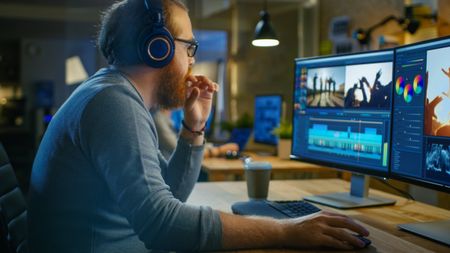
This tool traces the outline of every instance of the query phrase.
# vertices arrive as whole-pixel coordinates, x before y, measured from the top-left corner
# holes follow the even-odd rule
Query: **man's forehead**
[[[187,38],[188,39],[192,39],[194,36],[192,31],[192,27],[190,19],[188,15],[187,11],[177,6],[173,6],[171,9],[172,13],[172,20],[179,37]]]

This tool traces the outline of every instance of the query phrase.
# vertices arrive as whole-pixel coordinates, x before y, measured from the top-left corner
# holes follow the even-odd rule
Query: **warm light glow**
[[[233,98],[232,98],[230,102],[231,112],[231,119],[234,123],[235,122],[238,120],[238,106],[237,99]]]
[[[65,76],[66,85],[73,85],[78,84],[82,82],[88,78],[88,75],[85,69],[79,56],[74,56],[67,59],[66,60],[66,78]]]
[[[238,95],[238,65],[234,60],[230,62],[231,66],[230,77],[230,88],[231,98],[230,105],[231,111],[230,115],[232,121],[236,121],[238,117],[237,99],[236,99]]]
[[[232,61],[230,63],[231,70],[230,73],[230,86],[231,96],[232,98],[236,98],[238,95],[238,65],[236,62]]]
[[[258,40],[253,40],[252,43],[253,46],[262,47],[270,47],[277,46],[279,45],[279,41],[275,39],[256,39]]]

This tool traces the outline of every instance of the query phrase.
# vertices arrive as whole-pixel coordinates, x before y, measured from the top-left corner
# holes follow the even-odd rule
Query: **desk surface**
[[[255,161],[266,161],[272,163],[273,173],[288,173],[307,172],[322,173],[333,174],[333,176],[336,176],[338,172],[336,170],[313,164],[290,160],[282,159],[276,156],[261,156],[254,153],[246,153]],[[203,169],[209,176],[210,181],[215,181],[224,180],[225,176],[230,174],[239,175],[244,175],[244,167],[243,162],[239,159],[211,158],[205,158],[202,164]]]
[[[397,200],[396,205],[392,206],[365,208],[346,210],[340,210],[318,205],[322,210],[330,210],[348,215],[366,226],[371,234],[369,237],[372,241],[372,245],[363,250],[355,251],[358,252],[450,252],[450,247],[432,241],[397,229],[397,224],[424,221],[446,220],[450,219],[450,211],[382,192],[374,190],[370,190],[370,194],[374,194],[385,197],[391,198]],[[226,212],[231,212],[230,206],[235,202],[247,200],[246,186],[244,181],[238,182],[220,182],[198,183],[190,197],[187,203],[199,205],[207,205],[219,210]],[[314,180],[275,180],[270,182],[269,195],[269,200],[286,200],[299,199],[308,195],[332,192],[345,191],[349,191],[349,183],[339,179],[316,179]],[[297,252],[286,250],[258,250],[262,252]],[[317,251],[298,251],[301,252],[319,252]],[[242,252],[259,252],[257,251],[239,251]],[[333,252],[328,250],[323,252]]]

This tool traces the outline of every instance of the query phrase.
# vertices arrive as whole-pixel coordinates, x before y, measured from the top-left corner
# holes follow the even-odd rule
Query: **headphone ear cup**
[[[161,28],[153,31],[150,29],[144,30],[139,39],[138,52],[141,61],[151,67],[156,68],[162,68],[170,63],[173,58],[174,54],[175,47],[173,38],[169,31],[165,28]]]

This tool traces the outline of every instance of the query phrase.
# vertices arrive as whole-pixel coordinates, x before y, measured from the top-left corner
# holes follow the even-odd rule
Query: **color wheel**
[[[413,85],[414,91],[416,94],[420,94],[422,92],[424,84],[423,86],[423,80],[421,75],[416,75],[414,79]]]
[[[403,77],[401,76],[399,76],[396,81],[396,86],[395,84],[396,92],[398,95],[402,95],[404,92],[405,83]]]
[[[413,88],[411,84],[407,84],[404,89],[404,94],[403,92],[404,99],[406,103],[410,103],[412,100],[413,95],[414,93]]]

